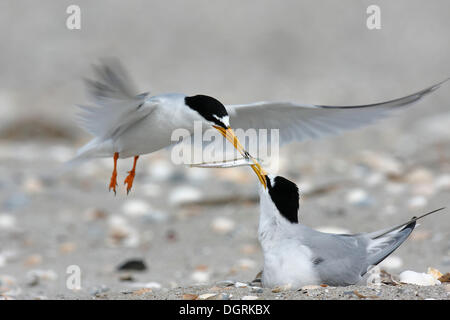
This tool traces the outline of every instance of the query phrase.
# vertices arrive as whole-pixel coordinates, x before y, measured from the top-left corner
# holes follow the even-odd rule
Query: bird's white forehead
[[[271,174],[269,174],[267,175],[270,181],[270,182],[272,189],[275,185],[275,176]]]
[[[229,120],[229,116],[227,115],[222,117],[218,117],[218,116],[213,114],[212,116],[221,122],[226,126],[229,127],[230,125]]]

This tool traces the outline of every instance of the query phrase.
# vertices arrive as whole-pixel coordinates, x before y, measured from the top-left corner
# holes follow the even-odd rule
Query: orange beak
[[[256,174],[260,182],[263,186],[265,188],[267,187],[266,182],[265,175],[267,174],[258,162],[252,157],[248,154],[239,141],[231,127],[229,127],[226,129],[223,128],[218,126],[212,126],[221,133],[228,141],[232,143],[234,147],[238,150],[240,154],[246,158],[250,157],[254,164],[250,166]]]

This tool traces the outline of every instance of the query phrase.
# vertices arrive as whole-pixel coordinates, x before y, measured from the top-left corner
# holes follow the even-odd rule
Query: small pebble
[[[151,209],[150,205],[145,201],[141,200],[133,199],[134,200],[129,200],[125,202],[125,203],[122,207],[122,209],[125,215],[132,216],[142,216],[148,214],[148,213]]]
[[[221,294],[214,295],[206,299],[207,300],[230,300],[232,296],[231,294],[219,293]]]
[[[147,270],[147,267],[145,263],[146,262],[141,259],[130,259],[120,264],[117,268],[118,271],[142,271]]]
[[[256,300],[260,298],[257,296],[244,296],[240,299],[243,300]]]
[[[319,289],[322,287],[318,285],[307,285],[305,286],[304,286],[300,289],[303,290],[312,290]]]
[[[23,190],[24,190],[28,193],[35,194],[40,193],[44,190],[44,186],[41,180],[35,177],[27,177],[24,182],[23,185]]]
[[[450,174],[446,174],[439,176],[435,181],[435,185],[436,189],[441,190],[450,190]]]
[[[248,286],[248,284],[247,283],[237,282],[236,282],[234,286],[237,288],[247,288]]]
[[[235,282],[230,280],[226,280],[222,281],[216,282],[216,286],[221,287],[227,287],[234,286]]]
[[[57,275],[55,271],[51,270],[44,270],[37,269],[33,270],[30,270],[26,275],[27,281],[27,285],[32,286],[40,285],[41,281],[52,280],[50,281],[56,280],[58,276]]]
[[[107,217],[107,215],[106,211],[98,208],[88,208],[83,214],[86,220],[89,221],[99,220],[103,219]]]
[[[354,189],[350,191],[346,194],[346,199],[348,203],[356,206],[366,206],[371,205],[372,201],[368,194],[365,190],[361,189]]]
[[[162,287],[162,285],[160,283],[152,281],[153,282],[141,283],[134,283],[128,284],[132,287],[137,287],[147,289],[161,289]]]
[[[417,196],[410,198],[408,201],[408,207],[411,209],[417,209],[422,208],[426,206],[428,202],[426,198],[423,196]]]
[[[410,184],[429,184],[433,183],[433,176],[432,172],[425,168],[417,168],[405,175],[405,181]]]
[[[105,293],[111,290],[110,289],[110,288],[105,285],[101,285],[89,289],[89,293],[94,296],[97,295]]]
[[[247,258],[243,258],[238,261],[238,267],[242,270],[250,270],[256,268],[257,264],[255,261]]]
[[[43,259],[41,255],[37,254],[32,254],[34,255],[30,255],[25,261],[25,265],[28,266],[32,266],[37,265],[41,263],[42,263]]]
[[[4,213],[0,213],[0,229],[7,230],[14,229],[16,225],[16,219],[13,215]]]
[[[251,288],[251,290],[252,293],[262,293],[264,292],[263,288],[259,287],[255,287],[257,286]]]

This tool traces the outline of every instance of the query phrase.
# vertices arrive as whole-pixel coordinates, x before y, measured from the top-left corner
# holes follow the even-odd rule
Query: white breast
[[[314,257],[310,249],[302,244],[301,237],[301,225],[292,224],[278,213],[272,201],[266,196],[261,194],[260,199],[260,209],[259,240],[263,249],[264,259],[262,282],[265,287],[289,286],[293,289],[298,289],[305,285],[320,284],[320,280],[312,262]]]

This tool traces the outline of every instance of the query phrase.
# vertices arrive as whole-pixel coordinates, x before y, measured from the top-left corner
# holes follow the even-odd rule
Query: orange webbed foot
[[[117,177],[117,161],[119,157],[119,155],[116,151],[116,153],[114,153],[114,167],[111,178],[109,186],[109,191],[113,190],[115,195],[116,195]]]
[[[134,170],[127,172],[129,173],[125,180],[124,179],[124,184],[127,184],[127,195],[128,195],[132,188],[135,175],[135,171]]]
[[[117,178],[117,173],[115,172],[113,172],[111,178],[109,186],[109,191],[111,191],[111,188],[114,192],[114,194],[116,194]]]
[[[134,158],[134,162],[132,170],[127,173],[129,173],[125,180],[124,179],[124,184],[127,184],[127,195],[128,195],[132,188],[135,175],[135,172],[137,161],[139,157],[140,156],[135,156]]]

